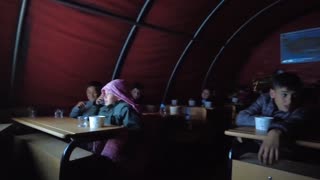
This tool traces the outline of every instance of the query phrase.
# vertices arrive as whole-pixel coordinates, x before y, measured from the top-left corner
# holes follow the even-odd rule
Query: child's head
[[[92,81],[88,83],[86,91],[87,97],[89,101],[95,101],[100,95],[101,90],[102,86],[102,84],[100,82],[96,81]]]
[[[120,100],[119,98],[112,93],[112,91],[105,91],[104,96],[104,101],[105,105],[115,104],[116,102]]]
[[[211,93],[209,88],[204,88],[202,91],[201,95],[202,99],[205,99],[206,100],[210,98],[211,94]]]
[[[285,72],[283,73],[277,74],[273,76],[272,81],[272,87],[270,90],[270,95],[273,99],[279,110],[286,112],[293,108],[297,101],[297,97],[303,86],[303,84],[301,80],[297,75],[292,73]]]
[[[133,107],[138,113],[139,111],[139,107],[134,103],[132,98],[130,94],[128,92],[125,80],[121,79],[116,79],[111,81],[103,87],[101,91],[102,93],[101,97],[103,97],[105,105],[107,106],[115,103],[121,100],[127,103]]]
[[[102,88],[102,94],[104,101],[105,105],[115,104],[116,102],[120,100],[128,97],[127,89],[126,86],[125,81],[120,79],[116,79],[111,81]]]
[[[141,100],[141,99],[143,96],[143,90],[144,88],[142,84],[138,83],[134,83],[131,90],[131,94],[134,100],[137,101]]]

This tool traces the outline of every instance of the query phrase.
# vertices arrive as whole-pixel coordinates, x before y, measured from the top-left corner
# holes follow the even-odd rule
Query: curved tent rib
[[[220,49],[219,51],[211,63],[206,74],[204,79],[202,83],[202,88],[206,86],[209,76],[211,73],[213,66],[224,50],[227,45],[231,42],[236,35],[252,21],[259,16],[259,15],[273,7],[282,1],[283,0],[277,0],[261,10],[255,14],[251,17],[244,23],[231,35]]]
[[[220,7],[224,4],[225,0],[221,0],[219,4],[212,9],[212,10],[203,21],[197,29],[193,36],[193,37],[189,42],[183,51],[178,60],[169,78],[162,100],[162,102],[165,102],[167,95],[173,80],[176,74],[178,68],[180,67],[184,60],[186,55],[191,47],[195,40],[201,32],[212,16],[218,11]]]
[[[99,0],[12,0],[0,2],[0,7],[4,15],[0,19],[1,24],[5,26],[1,33],[1,56],[5,61],[1,67],[2,79],[5,88],[1,91],[8,105],[26,106],[31,104],[46,109],[53,108],[51,104],[55,104],[68,109],[72,102],[82,97],[80,90],[86,81],[95,80],[103,82],[119,78],[127,79],[130,83],[139,82],[145,86],[145,98],[144,103],[157,104],[168,101],[170,97],[179,99],[184,104],[188,98],[196,98],[202,88],[207,87],[216,90],[222,103],[224,96],[236,86],[250,84],[252,79],[272,73],[273,68],[284,66],[278,62],[279,52],[278,34],[286,31],[319,26],[317,21],[319,14],[319,1],[313,0],[303,3],[298,0],[289,1],[281,0],[246,1],[210,0],[198,1],[184,1],[181,7],[181,2],[169,1],[139,0],[135,1]],[[311,78],[311,73],[305,73],[305,69],[300,64],[298,68],[285,66],[285,70],[296,68],[309,81],[315,81],[317,75]],[[40,95],[33,99],[34,92]],[[49,72],[44,69],[48,67],[52,67]],[[50,95],[57,95],[61,98],[54,98]],[[51,80],[59,77],[59,81]],[[52,87],[68,87],[63,89]],[[44,82],[39,85],[38,81]]]
[[[9,96],[9,102],[13,102],[14,92],[16,75],[16,71],[18,59],[19,49],[21,40],[21,36],[23,27],[24,21],[26,14],[26,9],[28,4],[28,0],[22,0],[21,5],[17,28],[16,35],[15,43],[14,47],[13,58],[12,67],[11,76]]]
[[[155,25],[142,22],[139,22],[139,23],[134,19],[123,16],[113,13],[110,12],[104,9],[88,5],[72,1],[58,0],[53,0],[59,3],[63,4],[69,7],[77,9],[85,12],[94,14],[99,15],[110,17],[120,21],[123,22],[139,27],[143,27],[158,31],[165,32],[170,34],[174,34],[179,36],[183,36],[191,39],[192,37],[192,35],[184,32],[180,32],[171,30],[166,28],[157,26]]]
[[[137,30],[137,24],[141,23],[143,19],[143,18],[152,5],[153,1],[151,0],[146,0],[144,4],[139,13],[138,17],[136,18],[136,24],[134,24],[131,28],[131,29],[128,35],[122,48],[118,59],[112,76],[112,80],[118,78],[122,68],[122,66],[126,57],[127,53],[127,52],[130,48],[135,37]]]

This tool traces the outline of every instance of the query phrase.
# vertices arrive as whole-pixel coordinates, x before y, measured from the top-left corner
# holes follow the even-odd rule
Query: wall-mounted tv
[[[319,28],[315,28],[285,33],[282,33],[280,36],[281,60],[281,64],[302,63],[320,61],[320,26]]]

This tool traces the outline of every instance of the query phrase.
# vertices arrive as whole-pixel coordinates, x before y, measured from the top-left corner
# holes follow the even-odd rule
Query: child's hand
[[[76,106],[80,109],[83,109],[85,107],[85,103],[83,101],[79,101],[81,102],[78,102]]]
[[[98,97],[96,100],[96,104],[99,105],[104,105],[104,100],[102,96]]]
[[[258,154],[258,159],[264,164],[271,164],[279,159],[279,152],[280,136],[282,132],[280,130],[276,129],[273,129],[269,131],[267,136],[260,147]]]

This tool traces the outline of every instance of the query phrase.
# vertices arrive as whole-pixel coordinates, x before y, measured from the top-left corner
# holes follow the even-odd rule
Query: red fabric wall
[[[320,27],[320,12],[315,12],[310,14],[300,17],[294,21],[284,25],[276,31],[269,36],[264,39],[261,43],[252,49],[252,52],[247,62],[240,71],[238,84],[249,84],[253,79],[268,76],[273,73],[277,69],[282,69],[284,70],[298,73],[303,80],[307,83],[314,83],[320,79],[320,62],[305,63],[299,64],[280,64],[280,34],[283,33],[300,30],[311,28]]]
[[[188,99],[192,97],[195,98],[200,98],[202,84],[211,63],[219,51],[234,32],[251,17],[260,10],[272,2],[274,0],[267,0],[265,1],[250,1],[250,3],[245,3],[242,1],[227,1],[214,15],[203,30],[199,35],[199,40],[193,46],[185,58],[185,62],[182,64],[182,68],[178,69],[176,80],[170,90],[168,99],[173,98],[177,98],[184,101],[185,105]],[[224,82],[224,77],[232,74],[228,73],[229,65],[233,63],[233,59],[220,59],[218,60],[229,62],[228,66],[218,67],[222,72],[216,73],[217,68],[213,70],[209,77],[211,77],[206,86],[212,89],[218,89]],[[222,78],[217,82],[213,81],[217,76]],[[227,86],[233,85],[230,82]],[[234,55],[234,51],[229,54]]]
[[[28,51],[22,79],[23,79],[19,93],[19,100],[18,104],[22,106],[31,106],[53,108],[61,107],[69,110],[71,106],[81,99],[86,100],[85,91],[87,82],[93,80],[97,80],[105,83],[111,80],[113,71],[118,55],[130,26],[127,24],[105,17],[90,15],[78,11],[52,1],[44,0],[33,0],[30,5],[28,19],[30,32],[29,37]]]
[[[47,107],[51,112],[54,108],[61,107],[68,110],[79,100],[85,99],[85,87],[87,82],[91,80],[98,80],[104,83],[110,81],[121,49],[132,25],[110,17],[103,17],[81,12],[53,1],[45,0],[32,0],[29,7],[28,22],[29,35],[28,50],[19,88],[17,105],[25,106]],[[203,1],[195,6],[193,1],[186,1],[189,5],[181,7],[179,2],[168,1],[156,1],[146,15],[144,22],[176,31],[190,32],[190,37],[139,27],[136,36],[125,60],[119,78],[123,78],[131,82],[140,81],[145,87],[146,97],[146,103],[160,103],[169,77],[179,57],[192,34],[209,12],[219,1]],[[79,0],[79,2],[104,9],[112,13],[135,19],[142,6],[143,1],[125,2]],[[186,13],[193,16],[184,16]]]
[[[155,103],[159,104],[161,102],[164,91],[171,72],[174,67],[175,63],[186,44],[187,40],[183,38],[174,36],[169,34],[150,30],[148,29],[140,29],[138,33],[139,38],[135,40],[130,50],[130,53],[127,58],[120,78],[126,79],[132,82],[137,81],[142,82],[145,87],[145,96],[150,98],[147,99],[148,103]],[[149,48],[146,48],[146,44],[148,44]]]
[[[180,1],[164,0],[160,1],[155,1],[149,12],[144,19],[144,22],[168,29],[172,31],[181,32],[184,33],[180,35],[143,28],[138,29],[137,34],[126,60],[125,64],[122,70],[121,78],[127,79],[130,81],[139,81],[143,83],[145,87],[145,98],[146,103],[159,104],[163,97],[168,80],[181,54],[189,41],[201,23],[215,6],[219,3],[219,0],[214,1],[210,0],[200,1],[196,3],[193,1],[183,1],[184,5],[182,7]],[[173,86],[169,92],[174,91],[176,87]],[[177,83],[177,80],[173,78],[173,83]],[[202,65],[200,61],[198,65]],[[181,67],[185,67],[183,63]],[[195,73],[202,73],[199,71]],[[166,99],[170,100],[170,97]]]
[[[68,111],[79,100],[85,100],[85,89],[88,81],[97,80],[106,83],[110,81],[120,53],[132,25],[117,19],[83,12],[51,0],[33,0],[29,2],[28,13],[25,29],[27,34],[25,43],[28,48],[22,63],[18,85],[17,106],[33,106],[47,108],[52,113],[54,108],[61,107]],[[181,54],[194,33],[209,13],[220,1],[205,1],[197,2],[190,0],[184,2],[184,6],[179,2],[166,0],[162,1],[155,1],[143,19],[146,23],[155,25],[173,31],[184,32],[179,34],[163,32],[145,27],[139,27],[130,47],[119,75],[130,82],[138,81],[145,85],[145,102],[157,104],[161,101],[169,78]],[[218,11],[190,49],[175,77],[169,90],[168,99],[177,98],[181,100],[199,96],[201,84],[210,64],[215,56],[226,41],[243,23],[274,0],[266,0],[249,3],[244,3],[236,1],[230,1]],[[237,82],[235,75],[240,74],[239,83],[247,83],[255,76],[270,73],[271,69],[263,70],[264,66],[260,66],[261,58],[273,59],[265,64],[271,68],[280,67],[279,52],[279,33],[303,28],[314,27],[318,15],[310,15],[276,31],[253,50],[249,46],[252,39],[265,37],[265,33],[260,33],[270,26],[263,21],[259,21],[260,17],[272,18],[276,17],[284,11],[280,6],[273,16],[268,17],[268,12],[255,20],[264,24],[264,26],[248,26],[234,38],[222,54],[209,77],[208,86],[213,87],[230,87],[234,85],[233,81]],[[135,19],[143,5],[144,1],[91,0],[77,0],[79,2],[100,8],[131,19]],[[9,82],[10,67],[3,70],[8,75],[2,79]],[[285,20],[272,23],[277,30]],[[290,11],[292,17],[299,16],[299,11]],[[313,71],[307,78],[318,75]],[[298,67],[302,65],[284,65],[288,67]],[[12,60],[7,56],[7,66]],[[6,42],[12,42],[11,38],[6,38]],[[269,49],[269,53],[264,53],[264,49]],[[253,38],[246,43],[249,36]],[[245,8],[237,8],[240,4]],[[12,50],[8,45],[6,50]],[[304,7],[297,9],[304,11]],[[273,31],[268,29],[267,33]],[[301,7],[297,5],[293,7]]]
[[[135,19],[135,18],[138,14],[145,1],[143,0],[132,0],[128,1],[110,0],[75,0],[78,2],[85,5],[89,5],[93,7],[98,7],[99,9],[103,9],[113,13],[119,15],[131,18],[131,19]]]
[[[1,106],[5,107],[7,106],[10,86],[11,71],[12,67],[13,50],[15,39],[17,24],[18,17],[20,8],[20,0],[6,0],[4,1],[0,1],[0,10],[1,14],[0,19],[0,71],[0,81],[1,85],[0,92]]]

